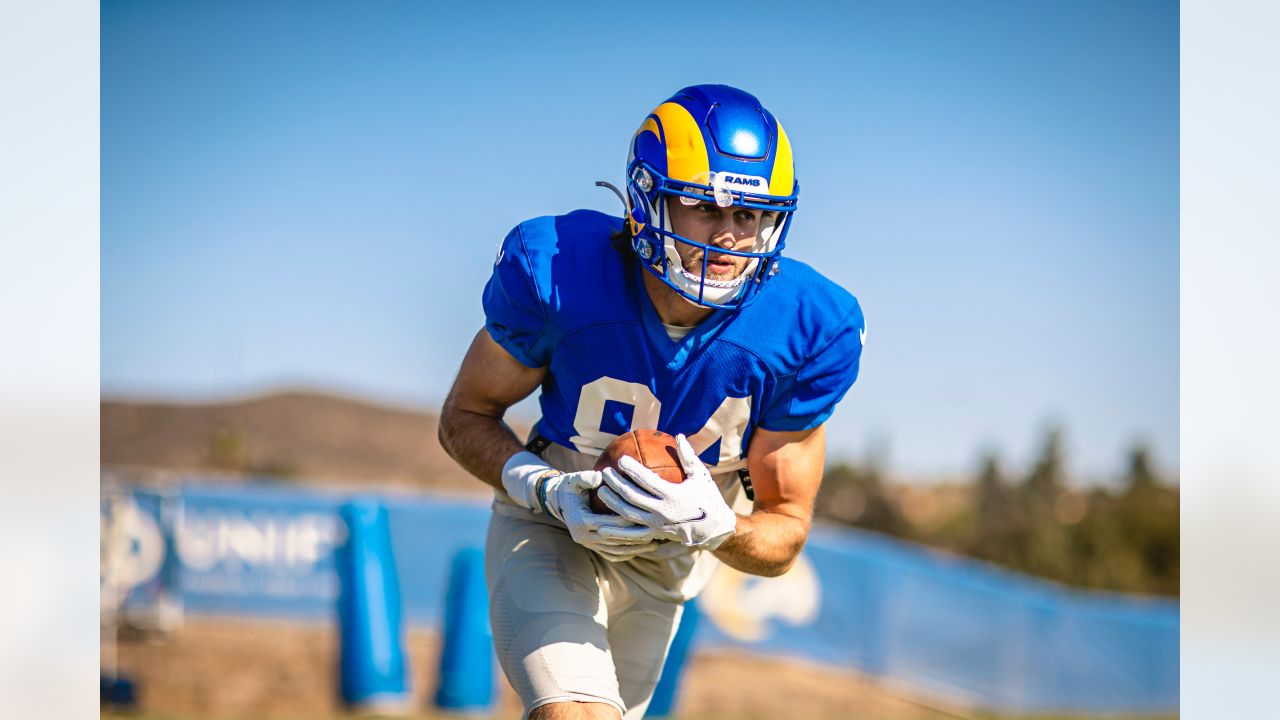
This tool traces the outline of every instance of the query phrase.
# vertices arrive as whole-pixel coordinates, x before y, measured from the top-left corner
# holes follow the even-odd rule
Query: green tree
[[[1177,593],[1179,585],[1180,543],[1179,495],[1177,491],[1160,483],[1150,465],[1150,453],[1145,445],[1140,444],[1131,449],[1125,481],[1126,489],[1117,501],[1116,521],[1123,529],[1127,543],[1140,560],[1144,573],[1140,588],[1150,592]]]
[[[980,471],[975,482],[973,524],[966,546],[968,554],[993,562],[1017,567],[1024,561],[1024,551],[1031,534],[1029,518],[1013,489],[1005,480],[997,456],[992,452],[983,458]]]
[[[1026,499],[1035,504],[1051,506],[1063,489],[1065,471],[1064,467],[1061,428],[1052,425],[1045,433],[1039,455],[1023,485],[1023,493]]]
[[[1052,426],[1046,430],[1038,457],[1016,494],[1019,508],[1027,526],[1018,546],[1010,550],[1018,560],[1016,567],[1025,571],[1059,580],[1069,580],[1072,563],[1068,535],[1054,510],[1065,489],[1065,469],[1062,434],[1060,427]]]

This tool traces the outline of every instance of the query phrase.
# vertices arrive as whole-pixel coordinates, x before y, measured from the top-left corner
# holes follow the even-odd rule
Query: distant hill
[[[377,405],[363,401],[312,392],[285,392],[232,402],[204,404],[190,404],[105,400],[101,403],[101,461],[104,469],[143,469],[210,472],[235,476],[260,475],[288,478],[408,485],[452,492],[488,493],[484,485],[461,469],[444,451],[437,441],[437,416],[425,412]]]

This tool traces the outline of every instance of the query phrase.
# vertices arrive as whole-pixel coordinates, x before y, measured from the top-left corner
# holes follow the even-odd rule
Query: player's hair
[[[628,224],[624,223],[620,229],[610,233],[610,241],[613,249],[625,257],[633,257],[635,253],[632,243],[632,237]]]

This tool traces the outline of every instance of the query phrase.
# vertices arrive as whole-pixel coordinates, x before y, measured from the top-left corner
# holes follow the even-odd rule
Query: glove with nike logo
[[[606,468],[601,473],[603,483],[598,496],[608,506],[623,517],[653,529],[685,546],[713,550],[719,547],[736,529],[737,516],[725,501],[718,487],[684,435],[678,435],[676,439],[678,455],[686,477],[683,483],[669,483],[634,458],[625,455],[618,463],[618,469]],[[608,528],[600,528],[600,534],[607,537],[613,533]]]
[[[593,471],[563,473],[545,464],[539,456],[523,451],[509,459],[503,470],[502,481],[508,495],[519,504],[537,513],[545,513],[563,522],[575,542],[614,562],[623,561],[659,549],[660,532],[622,517],[591,512],[586,494],[601,483],[601,473]]]

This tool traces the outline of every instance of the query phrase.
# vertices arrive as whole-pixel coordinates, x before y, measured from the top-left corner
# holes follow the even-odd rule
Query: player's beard
[[[741,256],[717,253],[713,251],[710,253],[706,270],[706,278],[710,280],[723,281],[731,281],[740,277],[750,262],[750,258]],[[699,277],[703,277],[703,252],[697,251],[684,265],[685,270],[692,275]],[[717,261],[731,263],[730,267],[719,269],[712,263]]]

